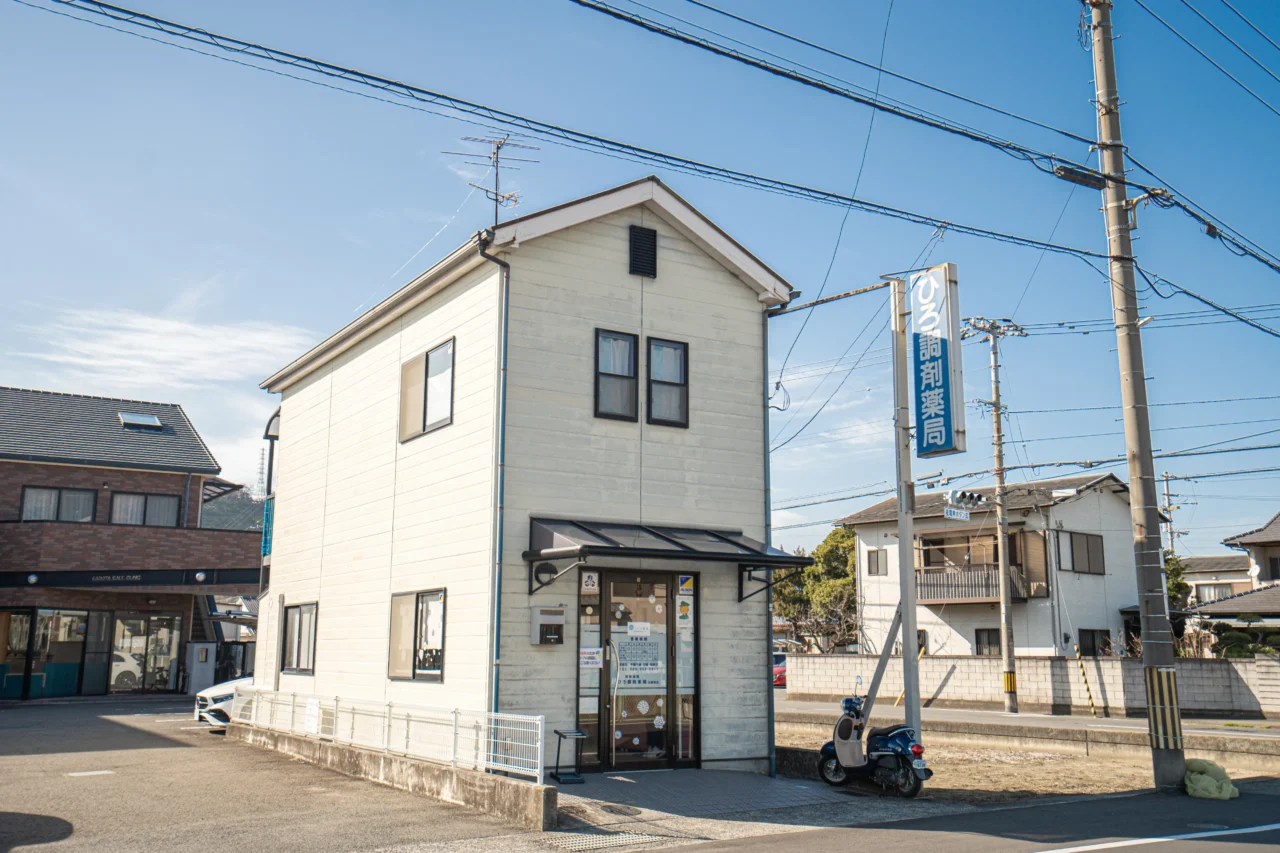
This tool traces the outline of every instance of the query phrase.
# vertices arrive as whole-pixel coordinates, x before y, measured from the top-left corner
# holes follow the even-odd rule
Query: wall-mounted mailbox
[[[533,606],[531,610],[531,643],[537,645],[560,645],[564,643],[564,638],[566,619],[566,608],[562,606],[553,607],[541,606]]]

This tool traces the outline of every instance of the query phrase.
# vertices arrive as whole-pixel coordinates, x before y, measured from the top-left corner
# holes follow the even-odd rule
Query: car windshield
[[[775,652],[773,662],[775,666],[785,664],[786,660],[786,654],[776,653]]]

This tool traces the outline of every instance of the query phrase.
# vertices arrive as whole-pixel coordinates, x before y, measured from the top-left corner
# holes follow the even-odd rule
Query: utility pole
[[[1163,568],[1161,534],[1139,321],[1130,219],[1131,209],[1125,178],[1125,153],[1122,141],[1111,16],[1112,0],[1085,0],[1091,11],[1093,64],[1095,77],[1100,169],[1106,181],[1103,191],[1113,309],[1117,339],[1141,625],[1142,655],[1155,787],[1164,792],[1180,791],[1184,785],[1185,764],[1176,686],[1175,659]]]
[[[999,341],[1004,336],[1026,336],[1026,332],[1010,319],[992,320],[980,317],[966,319],[967,328],[962,334],[962,339],[985,334],[991,350],[991,366],[994,470],[996,481],[995,505],[998,530],[998,584],[1000,600],[1001,627],[1002,681],[1006,713],[1018,713],[1018,708],[1012,602],[1012,587],[1008,553],[1007,491],[1004,462],[1003,415],[1000,386]]]
[[[1161,509],[1169,520],[1164,524],[1167,528],[1167,533],[1168,549],[1171,554],[1174,550],[1175,538],[1177,534],[1174,528],[1172,513],[1175,507],[1171,504],[1170,479],[1170,474],[1166,471],[1163,476],[1164,503]]]
[[[538,146],[512,142],[509,133],[500,138],[480,137],[460,137],[465,142],[488,144],[489,150],[488,154],[460,151],[445,151],[441,153],[471,158],[466,164],[476,166],[488,165],[494,176],[494,183],[492,188],[470,181],[469,185],[484,192],[494,205],[494,225],[499,224],[500,208],[506,206],[516,206],[519,202],[518,193],[513,192],[504,194],[500,190],[500,177],[503,161],[502,148],[509,147],[531,150],[540,150]],[[540,161],[525,158],[507,157],[506,162],[536,163]],[[518,167],[506,166],[510,170],[518,170]]]
[[[911,464],[911,443],[909,409],[907,337],[908,310],[906,280],[890,278],[891,341],[894,387],[894,422],[898,536],[898,565],[900,585],[901,643],[904,686],[904,711],[906,724],[921,738],[921,719],[917,648],[916,594],[913,519],[915,506]]]

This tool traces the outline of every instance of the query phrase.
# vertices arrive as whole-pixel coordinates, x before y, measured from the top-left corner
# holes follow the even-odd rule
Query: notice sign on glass
[[[625,636],[620,638],[617,644],[618,652],[618,688],[663,688],[666,684],[665,661],[665,643],[650,637]]]
[[[913,326],[912,349],[915,401],[916,455],[922,458],[965,452],[965,429],[957,269],[955,264],[946,263],[912,276],[910,284],[911,313]]]

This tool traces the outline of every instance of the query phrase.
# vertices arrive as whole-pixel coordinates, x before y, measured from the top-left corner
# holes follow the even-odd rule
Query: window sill
[[[388,680],[396,682],[415,683],[431,683],[438,684],[443,683],[443,675],[431,676],[424,675],[415,677],[399,676],[388,676]]]
[[[280,669],[280,675],[291,675],[310,676],[314,676],[314,669]]]
[[[687,420],[682,422],[678,421],[672,421],[650,418],[646,421],[650,425],[662,426],[687,429],[689,425]]]
[[[426,435],[433,433],[453,424],[452,416],[450,419],[434,425],[422,431],[406,437],[400,438],[399,443],[404,444]]]
[[[627,422],[636,423],[640,422],[638,416],[631,416],[601,412],[597,411],[594,416],[599,419],[603,419]]]

